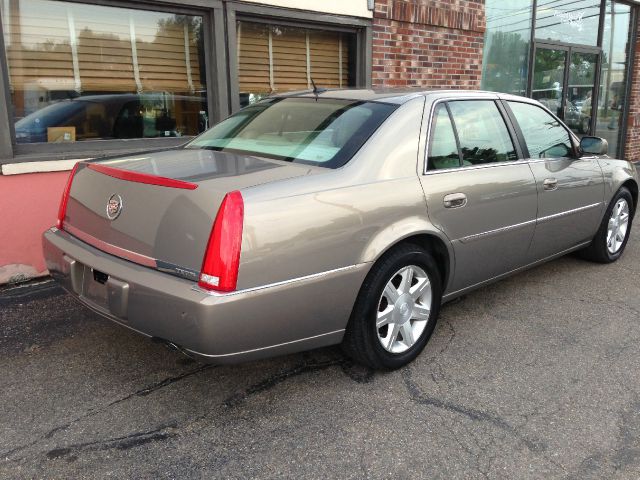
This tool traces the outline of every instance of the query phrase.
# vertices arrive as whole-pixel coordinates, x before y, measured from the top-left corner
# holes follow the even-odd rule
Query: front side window
[[[312,79],[318,87],[329,88],[355,87],[356,35],[352,33],[310,29],[280,25],[238,21],[236,26],[238,73],[238,81],[241,107],[251,104],[272,93],[308,89],[312,88]]]
[[[208,127],[204,58],[202,17],[124,8],[47,0],[1,0],[3,9],[3,28],[15,125],[16,143],[43,143],[136,138],[171,137],[197,134]]]
[[[336,168],[346,163],[398,106],[389,104],[348,100],[291,97],[264,100],[238,112],[209,130],[188,144],[186,148],[198,148],[253,155],[332,168]]]
[[[529,151],[529,158],[548,158],[567,157],[572,155],[572,145],[568,131],[563,127],[559,121],[543,109],[535,105],[518,102],[508,102],[511,109],[520,127]]]
[[[463,165],[474,165],[517,160],[517,154],[505,123],[495,103],[489,99],[488,100],[452,101],[448,103],[457,133],[462,157]]]

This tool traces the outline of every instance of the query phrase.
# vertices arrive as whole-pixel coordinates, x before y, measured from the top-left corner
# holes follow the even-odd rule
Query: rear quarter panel
[[[268,184],[244,190],[245,206],[245,221],[238,289],[253,288],[359,264],[373,262],[392,245],[401,239],[416,233],[437,232],[429,223],[423,194],[417,175],[421,122],[425,98],[416,98],[401,106],[381,127],[346,166],[317,175]]]

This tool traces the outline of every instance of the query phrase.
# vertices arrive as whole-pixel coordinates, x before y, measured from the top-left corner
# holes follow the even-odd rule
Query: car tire
[[[589,246],[579,252],[581,257],[588,260],[600,263],[610,263],[616,261],[622,254],[626,246],[629,236],[635,211],[634,201],[630,192],[627,188],[621,187],[611,201],[605,213],[598,231]]]
[[[590,130],[590,117],[586,117],[581,120],[580,125],[579,132],[582,133],[588,133]]]
[[[434,258],[421,247],[411,244],[404,244],[392,250],[375,263],[365,279],[359,293],[346,330],[342,346],[345,353],[356,361],[373,369],[396,369],[405,365],[417,357],[426,345],[435,327],[441,304],[442,290],[442,282],[440,273]]]

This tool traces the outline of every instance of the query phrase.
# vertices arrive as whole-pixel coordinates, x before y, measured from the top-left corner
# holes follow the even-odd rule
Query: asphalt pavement
[[[345,479],[386,478],[471,479],[475,478],[542,479],[640,479],[640,234],[636,226],[623,258],[613,265],[597,265],[568,256],[477,291],[443,308],[437,329],[423,354],[412,365],[394,372],[375,373],[348,361],[336,347],[235,366],[214,367],[198,363],[91,313],[48,280],[0,290],[0,478],[248,478]]]

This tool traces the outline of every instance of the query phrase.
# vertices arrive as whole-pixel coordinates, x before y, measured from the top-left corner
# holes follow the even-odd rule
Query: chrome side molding
[[[540,224],[551,220],[578,213],[601,206],[605,202],[596,203],[546,216],[520,223],[503,227],[472,235],[467,236],[459,239],[460,242],[466,244],[484,238],[496,235],[528,226],[532,224]]]

